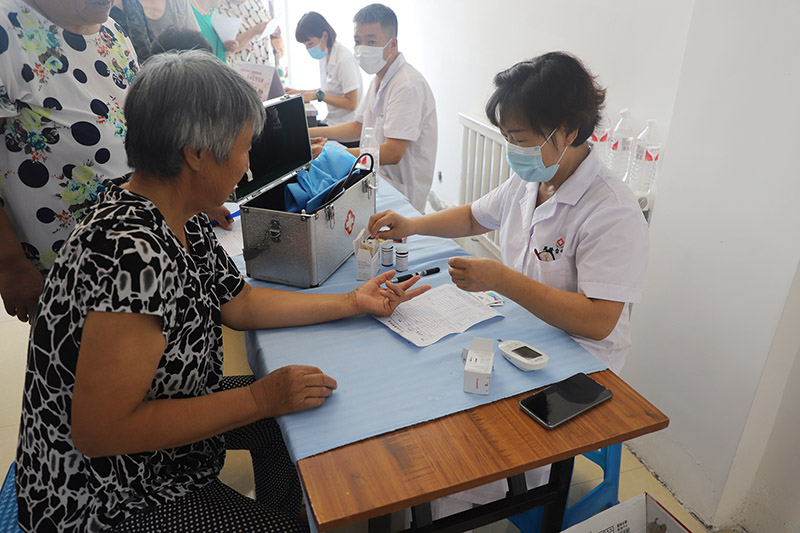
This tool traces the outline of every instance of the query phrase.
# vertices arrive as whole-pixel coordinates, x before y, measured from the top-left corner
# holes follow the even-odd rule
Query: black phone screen
[[[612,395],[611,391],[583,373],[578,373],[566,379],[521,400],[520,405],[523,410],[543,425],[550,428],[555,427],[605,400],[609,399]]]

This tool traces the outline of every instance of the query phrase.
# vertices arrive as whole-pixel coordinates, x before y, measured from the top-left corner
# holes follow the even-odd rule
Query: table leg
[[[524,494],[527,490],[527,485],[524,473],[510,477],[506,479],[509,487],[509,495],[514,496]]]
[[[389,533],[391,529],[391,514],[387,514],[381,516],[369,519],[368,524],[368,533]]]
[[[430,502],[428,502],[412,507],[412,521],[411,528],[418,528],[432,524],[433,521],[432,516],[432,512]]]
[[[552,465],[548,485],[555,493],[555,498],[550,502],[543,506],[543,516],[542,520],[541,533],[559,532],[562,528],[562,524],[567,502],[574,464],[574,457],[556,463]]]

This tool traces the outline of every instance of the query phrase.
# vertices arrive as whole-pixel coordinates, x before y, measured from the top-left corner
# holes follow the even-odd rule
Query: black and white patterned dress
[[[17,459],[17,484],[20,524],[28,531],[92,531],[110,528],[143,509],[162,506],[215,481],[225,459],[223,438],[219,436],[174,449],[89,459],[75,449],[70,434],[71,398],[83,324],[88,311],[143,313],[160,316],[167,344],[146,399],[194,397],[218,391],[222,376],[221,307],[244,288],[244,279],[216,240],[204,214],[190,219],[184,228],[191,253],[187,253],[151,201],[106,182],[108,187],[97,206],[81,220],[65,243],[47,279],[31,332]],[[113,332],[109,332],[109,347],[113,347]]]

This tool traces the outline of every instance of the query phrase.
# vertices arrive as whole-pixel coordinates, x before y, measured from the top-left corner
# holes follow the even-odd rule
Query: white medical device
[[[524,371],[538,370],[544,367],[547,363],[549,359],[546,354],[521,341],[510,340],[500,342],[498,348],[506,359],[518,368]]]

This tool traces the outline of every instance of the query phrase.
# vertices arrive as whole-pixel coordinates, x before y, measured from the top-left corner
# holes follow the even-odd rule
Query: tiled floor
[[[28,327],[5,314],[0,307],[0,406],[0,467],[3,477],[7,466],[14,460],[24,374]],[[686,512],[663,485],[625,448],[623,454],[619,499],[623,501],[642,492],[648,492],[660,502],[694,533],[707,533],[706,528]],[[232,452],[229,456],[221,476],[224,482],[246,494],[252,495],[252,473],[247,452]],[[226,329],[224,333],[225,359],[225,374],[250,373],[246,362],[243,335]],[[582,456],[576,460],[570,500],[575,501],[599,482],[602,475],[601,470]],[[505,520],[479,529],[480,533],[498,533],[515,532],[516,528]],[[337,530],[341,533],[353,533],[368,531],[363,523]]]

